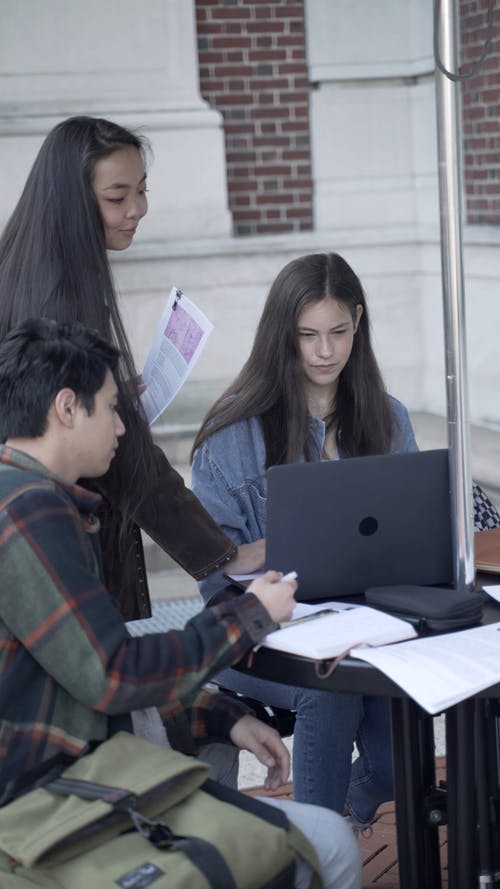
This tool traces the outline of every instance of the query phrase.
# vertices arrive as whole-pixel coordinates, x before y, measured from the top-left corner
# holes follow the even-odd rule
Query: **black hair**
[[[95,404],[95,395],[103,386],[107,371],[115,372],[120,352],[101,338],[97,332],[89,329],[78,323],[61,324],[49,319],[29,319],[10,331],[0,343],[0,440],[17,437],[28,438],[37,438],[43,435],[46,429],[49,409],[58,392],[66,387],[72,390],[89,415],[93,413]]]
[[[151,434],[141,406],[137,385],[137,372],[120,315],[110,266],[106,250],[104,225],[92,184],[96,162],[129,145],[138,151],[145,165],[149,145],[144,138],[108,120],[78,115],[62,121],[46,137],[33,164],[23,191],[0,240],[0,338],[4,337],[10,329],[28,318],[45,317],[64,323],[80,322],[93,329],[119,349],[121,355],[115,374],[119,395],[119,411],[128,432],[106,476],[121,525],[121,533],[133,519],[133,515],[145,496],[145,477],[154,485],[157,473]]]

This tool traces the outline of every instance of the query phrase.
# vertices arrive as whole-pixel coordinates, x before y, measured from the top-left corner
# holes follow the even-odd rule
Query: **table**
[[[242,671],[279,682],[320,689],[389,696],[391,700],[393,757],[399,870],[401,889],[441,889],[438,827],[446,822],[448,826],[448,855],[449,889],[472,889],[476,886],[500,886],[500,836],[499,715],[500,683],[445,711],[447,775],[446,789],[436,787],[433,718],[385,675],[368,663],[346,657],[327,679],[319,679],[315,671],[315,662],[309,659],[260,647],[255,653],[250,670],[244,661],[235,667]],[[500,622],[500,605],[491,600],[484,607],[483,623]],[[471,841],[477,831],[478,842]]]

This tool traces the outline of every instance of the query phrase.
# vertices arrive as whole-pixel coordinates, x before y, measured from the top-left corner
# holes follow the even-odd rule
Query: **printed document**
[[[317,604],[299,603],[295,606],[291,620],[282,624],[282,628],[267,635],[261,643],[264,646],[318,660],[328,659],[346,653],[356,645],[381,645],[415,637],[416,632],[410,623],[366,606],[359,606],[341,602],[330,601]]]
[[[500,622],[453,633],[425,637],[379,649],[354,649],[350,656],[369,662],[389,677],[429,713],[435,714],[500,682]]]
[[[500,603],[500,585],[489,585],[487,586],[483,586],[483,590],[492,598]]]
[[[142,380],[146,388],[140,397],[149,423],[152,424],[171,402],[189,375],[199,357],[212,330],[213,326],[203,313],[186,297],[184,293],[174,286],[171,291],[143,369]]]

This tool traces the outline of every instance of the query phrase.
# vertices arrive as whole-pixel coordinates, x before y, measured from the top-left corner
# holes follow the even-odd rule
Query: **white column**
[[[348,227],[363,228],[437,224],[437,179],[432,47],[432,2],[418,0],[326,0],[306,0],[309,76],[316,88],[311,93],[312,147],[316,226],[321,229]]]
[[[87,0],[78,3],[65,0],[3,0],[0,34],[0,186],[2,197],[0,225],[4,223],[18,196],[34,156],[48,130],[61,119],[74,114],[100,115],[141,131],[152,139],[154,159],[150,172],[151,210],[141,228],[141,240],[229,234],[231,222],[227,206],[224,142],[221,117],[201,99],[199,92],[194,0]]]

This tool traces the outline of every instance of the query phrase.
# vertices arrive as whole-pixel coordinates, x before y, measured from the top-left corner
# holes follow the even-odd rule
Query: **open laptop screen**
[[[361,457],[322,462],[289,464],[270,468],[268,472],[266,566],[286,572],[294,569],[298,574],[297,600],[330,599],[362,593],[369,587],[398,584],[439,585],[453,583],[453,571],[448,450],[441,449],[400,454]]]

